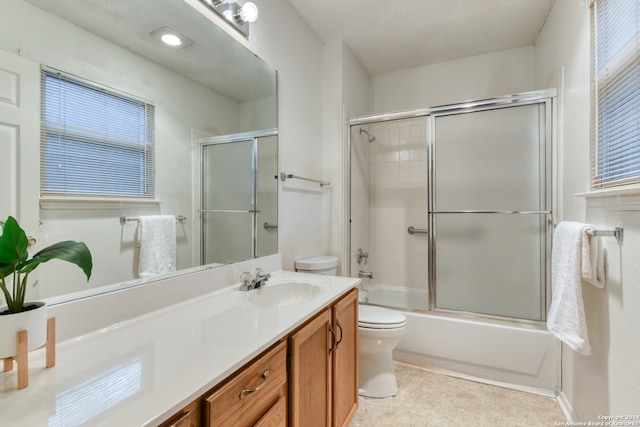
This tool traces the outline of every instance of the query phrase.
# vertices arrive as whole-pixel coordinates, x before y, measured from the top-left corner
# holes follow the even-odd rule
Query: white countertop
[[[359,283],[359,279],[288,272],[272,273],[272,284],[281,281],[299,281],[322,282],[326,290],[304,302],[278,307],[260,307],[247,301],[251,292],[237,292],[238,284],[209,294],[109,326],[82,336],[56,343],[56,367],[45,369],[44,349],[29,353],[29,388],[17,390],[16,370],[0,374],[0,426],[127,426],[158,425],[197,398]]]

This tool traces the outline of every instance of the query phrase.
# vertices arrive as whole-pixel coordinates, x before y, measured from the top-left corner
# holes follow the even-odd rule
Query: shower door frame
[[[427,130],[427,167],[429,178],[427,199],[429,208],[426,214],[429,226],[428,233],[428,286],[429,312],[451,315],[459,315],[513,322],[521,324],[544,324],[546,317],[546,310],[549,306],[551,299],[551,248],[555,213],[557,202],[554,189],[556,178],[555,157],[555,128],[558,90],[554,88],[539,90],[433,107],[355,117],[347,121],[346,179],[344,185],[346,203],[345,214],[345,232],[346,236],[345,255],[346,275],[351,275],[351,177],[351,126],[366,125],[389,121],[424,117]],[[433,235],[433,215],[431,214],[433,193],[432,189],[434,168],[433,162],[433,121],[435,116],[456,113],[464,113],[505,107],[538,104],[545,103],[545,187],[547,208],[544,213],[547,217],[546,224],[546,252],[545,261],[541,266],[541,275],[545,280],[545,285],[541,287],[541,309],[543,320],[533,320],[480,313],[436,308],[435,239]]]

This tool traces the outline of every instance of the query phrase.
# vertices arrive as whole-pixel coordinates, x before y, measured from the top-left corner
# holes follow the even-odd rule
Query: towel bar
[[[141,219],[136,217],[132,217],[120,216],[119,220],[121,225],[125,225],[127,221],[138,221]],[[185,220],[187,216],[181,215],[176,215],[176,220],[181,222]]]
[[[322,181],[314,179],[302,177],[291,174],[287,174],[283,172],[280,175],[280,177],[283,182],[287,179],[296,179],[319,183],[320,187],[326,186],[330,185],[330,182]]]
[[[615,229],[613,230],[594,230],[591,234],[595,236],[611,236],[616,237],[619,243],[623,243],[623,228],[621,227],[615,227]]]
[[[616,238],[618,242],[618,243],[622,243],[624,235],[623,231],[623,227],[615,227],[615,229],[613,230],[594,230],[588,233],[592,235],[600,237],[611,236]],[[556,226],[558,225],[554,225],[554,229]]]

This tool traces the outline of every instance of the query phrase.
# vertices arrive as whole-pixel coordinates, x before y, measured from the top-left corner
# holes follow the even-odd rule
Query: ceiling
[[[544,24],[555,0],[321,0],[288,0],[323,43],[339,39],[343,40],[359,59],[369,76],[425,65],[504,50],[532,45]]]
[[[83,0],[80,8],[77,0],[24,0],[33,5],[118,45],[240,102],[263,98],[273,94],[276,74],[268,65],[185,2],[176,0]],[[170,49],[153,39],[150,34],[153,30],[167,26],[191,39],[192,45],[184,49]]]

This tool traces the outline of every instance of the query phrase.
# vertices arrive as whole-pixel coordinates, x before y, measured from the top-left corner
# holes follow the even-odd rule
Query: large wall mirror
[[[38,238],[37,249],[62,240],[86,241],[94,257],[94,271],[88,284],[76,266],[52,262],[40,271],[37,286],[30,290],[32,298],[62,301],[147,282],[167,275],[139,279],[139,218],[150,215],[174,215],[181,219],[176,222],[176,271],[173,275],[199,268],[209,268],[277,252],[277,151],[277,74],[269,65],[183,0],[54,0],[4,0],[0,20],[0,155],[15,162],[0,172],[2,182],[0,216],[16,215],[27,232]],[[155,194],[153,198],[41,195],[40,186],[41,69],[58,71],[104,88],[145,100],[154,106],[154,129]],[[165,26],[188,38],[183,48],[167,47],[154,37],[154,31]],[[246,211],[244,217],[206,211],[225,210],[226,196],[233,196],[233,210]],[[235,175],[219,172],[231,165]],[[224,217],[220,224],[215,223],[217,216]],[[238,247],[235,253],[223,250]],[[100,173],[109,174],[108,165]]]

